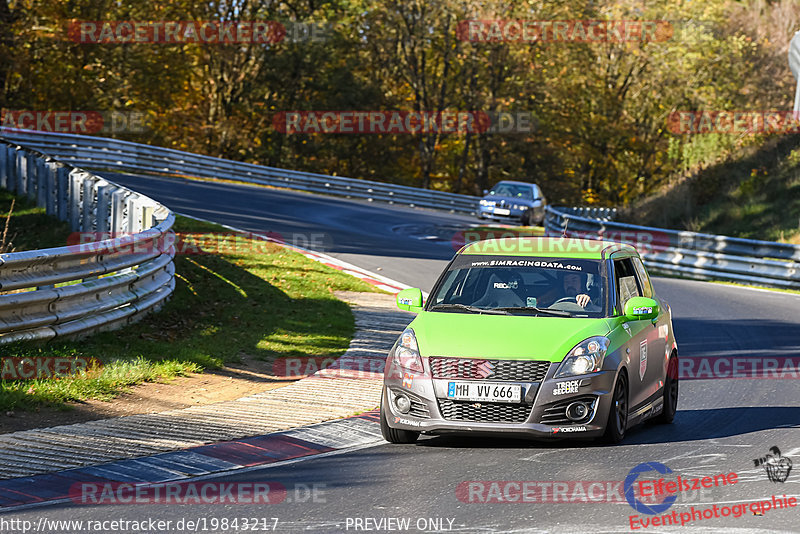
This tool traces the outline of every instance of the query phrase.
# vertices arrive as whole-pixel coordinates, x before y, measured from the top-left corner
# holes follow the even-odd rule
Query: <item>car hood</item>
[[[420,312],[417,317],[409,326],[415,331],[421,356],[443,356],[469,358],[484,358],[518,360],[544,360],[559,363],[573,347],[588,337],[608,334],[611,330],[610,320],[602,318],[576,318],[494,315],[485,315],[466,313],[434,312]]]
[[[493,195],[489,195],[484,197],[485,200],[494,201],[498,204],[502,201],[505,201],[506,204],[524,204],[528,205],[533,203],[532,200],[515,197],[509,197]]]

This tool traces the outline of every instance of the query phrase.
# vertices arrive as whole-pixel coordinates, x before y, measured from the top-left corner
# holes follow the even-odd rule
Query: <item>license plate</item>
[[[522,386],[493,383],[459,381],[455,382],[449,382],[448,387],[447,398],[452,400],[482,402],[496,402],[517,403],[521,402],[522,394]]]
[[[499,215],[510,215],[510,211],[509,209],[499,208],[495,208],[494,213],[494,214]]]

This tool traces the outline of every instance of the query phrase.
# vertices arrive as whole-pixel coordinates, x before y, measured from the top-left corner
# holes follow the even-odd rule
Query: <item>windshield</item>
[[[508,256],[458,255],[439,280],[428,302],[427,310],[460,313],[496,313],[546,315],[569,317],[605,317],[605,293],[607,285],[602,260],[588,260]]]
[[[491,190],[489,194],[498,196],[522,198],[522,199],[531,200],[533,199],[532,186],[504,183],[499,183]]]

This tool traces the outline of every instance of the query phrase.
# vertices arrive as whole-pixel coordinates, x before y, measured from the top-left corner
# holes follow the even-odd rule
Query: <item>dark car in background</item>
[[[501,181],[490,190],[484,192],[484,197],[479,201],[478,215],[480,219],[491,219],[499,222],[520,223],[527,226],[541,225],[544,219],[546,200],[541,190],[536,184],[516,181]]]

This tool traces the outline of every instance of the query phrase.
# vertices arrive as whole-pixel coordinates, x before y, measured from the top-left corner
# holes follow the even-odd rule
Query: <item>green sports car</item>
[[[678,394],[678,358],[669,305],[656,296],[639,255],[633,247],[615,242],[562,238],[525,238],[485,240],[465,245],[448,264],[424,305],[420,289],[406,289],[397,294],[398,308],[419,313],[394,344],[387,358],[381,404],[381,427],[384,438],[391,443],[412,443],[422,434],[440,434],[454,432],[536,438],[601,437],[612,443],[621,442],[628,428],[652,417],[669,424],[676,414]]]

